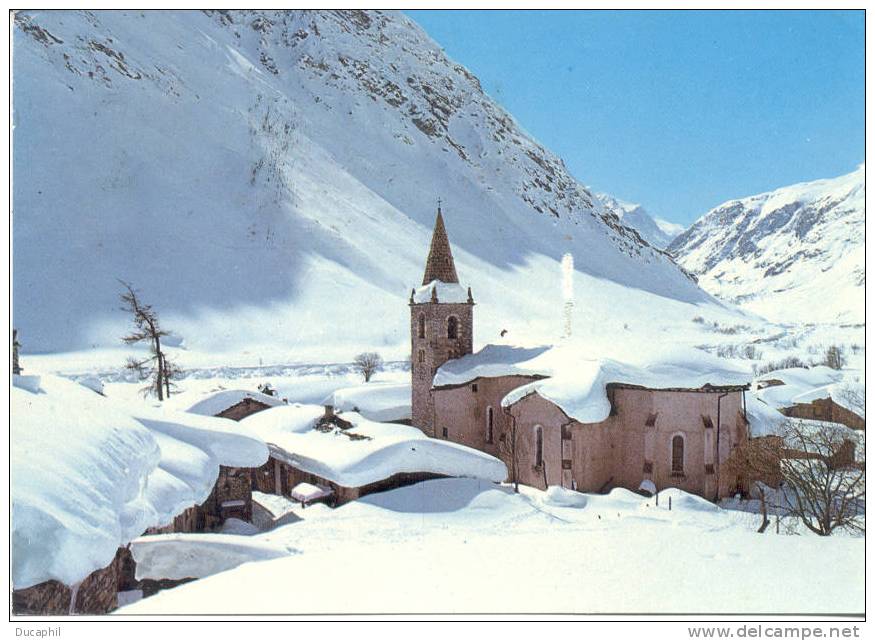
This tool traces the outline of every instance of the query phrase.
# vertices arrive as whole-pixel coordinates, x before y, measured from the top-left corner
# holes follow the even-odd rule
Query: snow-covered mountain
[[[652,215],[641,205],[627,202],[605,193],[595,193],[596,197],[602,205],[617,214],[623,224],[636,230],[649,244],[662,249],[666,248],[685,228],[677,223],[673,223]]]
[[[255,345],[270,359],[283,349],[297,354],[314,345],[342,353],[368,345],[401,353],[408,348],[406,303],[412,287],[420,282],[438,197],[442,198],[445,219],[462,281],[472,285],[478,304],[478,341],[511,327],[531,335],[559,329],[561,298],[559,259],[567,252],[575,257],[577,309],[591,325],[638,317],[641,308],[662,307],[660,317],[690,318],[689,304],[717,305],[665,252],[646,243],[569,174],[561,160],[526,134],[513,118],[484,93],[476,77],[451,59],[414,23],[401,13],[350,11],[96,11],[17,12],[13,28],[14,320],[29,351],[55,351],[116,344],[128,320],[117,310],[118,278],[132,282],[192,350],[236,350]]]
[[[697,275],[703,288],[724,299],[738,304],[777,322],[863,322],[865,273],[864,237],[865,219],[865,165],[842,177],[798,184],[742,199],[730,201],[710,211],[674,240],[668,248],[685,267]]]

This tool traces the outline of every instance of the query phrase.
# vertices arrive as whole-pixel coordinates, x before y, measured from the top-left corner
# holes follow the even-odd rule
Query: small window
[[[651,474],[653,471],[653,465],[651,461],[645,461],[643,465],[643,473],[647,474]]]
[[[447,339],[458,339],[458,318],[454,316],[450,316],[447,321]]]
[[[706,415],[702,415],[702,419],[704,427],[707,429],[712,429],[714,426],[713,422],[710,416]]]
[[[478,391],[478,385],[477,383],[473,383],[471,387],[473,393],[477,393]]]
[[[493,408],[489,405],[486,410],[486,442],[492,444],[494,437],[494,421]]]
[[[424,350],[419,350],[418,353],[418,361],[420,364],[425,362],[425,354]]]
[[[672,447],[672,475],[683,475],[684,471],[684,440],[683,436],[678,434],[672,437],[671,445]]]
[[[448,439],[448,428],[444,427],[442,429],[442,437],[446,439],[447,437]]]
[[[424,314],[420,314],[418,318],[418,338],[422,339],[425,338],[425,318]]]
[[[651,427],[655,426],[656,420],[657,422],[658,413],[650,413],[647,418],[645,422],[646,427]]]
[[[705,474],[709,475],[713,475],[715,472],[715,467],[713,463],[706,463],[704,466],[705,470]]]
[[[543,430],[540,425],[536,425],[534,429],[535,433],[535,466],[539,467],[543,465]]]

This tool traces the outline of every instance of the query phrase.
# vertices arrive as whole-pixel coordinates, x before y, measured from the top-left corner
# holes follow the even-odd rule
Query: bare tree
[[[818,535],[827,536],[838,528],[857,533],[865,533],[865,462],[863,453],[857,453],[857,437],[850,429],[835,423],[795,421],[789,420],[783,426],[783,455],[781,461],[781,489],[788,513],[797,517],[804,526]]]
[[[808,529],[822,536],[828,536],[838,528],[861,533],[865,532],[864,510],[865,504],[865,461],[857,451],[857,434],[840,424],[787,419],[780,428],[778,435],[756,438],[735,449],[726,464],[737,473],[746,475],[757,489],[756,497],[760,501],[762,521],[759,531],[763,533],[768,525],[767,507],[782,511],[795,518]],[[766,486],[777,489],[772,493],[774,501],[769,504]]]
[[[513,484],[515,493],[519,493],[519,476],[518,471],[519,467],[518,448],[518,432],[515,418],[505,408],[505,412],[508,416],[510,420],[510,427],[508,431],[502,433],[499,437],[499,451],[502,459],[510,462],[510,480]]]
[[[129,358],[125,366],[136,373],[141,381],[151,381],[143,390],[144,394],[154,393],[161,401],[170,396],[171,387],[175,386],[172,381],[180,377],[181,369],[168,360],[161,346],[161,339],[169,334],[161,329],[157,314],[150,305],[143,304],[138,297],[137,293],[130,284],[119,280],[125,290],[119,297],[123,304],[121,309],[131,314],[136,329],[122,338],[123,342],[130,345],[145,342],[149,344],[150,356],[144,359]]]
[[[778,487],[782,479],[781,472],[782,440],[777,436],[767,436],[748,440],[734,449],[724,464],[730,475],[741,476],[749,479],[752,487],[751,495],[759,500],[762,520],[757,532],[764,533],[769,525],[768,512],[767,492],[769,487]]]
[[[383,367],[383,359],[377,352],[365,352],[359,354],[355,357],[354,364],[355,369],[364,377],[365,382],[369,382],[373,375]]]

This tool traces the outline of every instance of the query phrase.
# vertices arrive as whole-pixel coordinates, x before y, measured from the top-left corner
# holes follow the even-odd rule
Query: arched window
[[[684,472],[684,437],[679,434],[672,436],[671,447],[672,447],[671,460],[671,468],[672,474],[677,474],[682,475]]]
[[[425,318],[424,314],[420,314],[418,318],[418,338],[425,338]]]
[[[534,426],[535,438],[535,459],[534,463],[537,468],[543,465],[543,428],[539,425]]]
[[[488,406],[486,410],[486,443],[493,443],[494,433],[494,415],[492,406]]]
[[[458,318],[454,316],[450,316],[447,321],[447,339],[458,339]]]
[[[421,364],[425,362],[425,354],[424,350],[418,350],[418,362]]]

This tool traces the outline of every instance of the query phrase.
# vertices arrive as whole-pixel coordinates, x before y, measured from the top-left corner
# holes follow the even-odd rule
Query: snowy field
[[[725,361],[720,368],[744,370],[768,379],[768,369],[782,369],[781,362],[791,357],[806,367],[822,364],[829,346],[836,345],[843,351],[845,362],[839,376],[850,383],[865,384],[865,326],[850,324],[828,324],[778,325],[753,316],[730,318],[688,306],[688,318],[658,318],[648,325],[641,321],[625,324],[596,322],[575,332],[574,341],[586,356],[596,358],[642,359],[650,353],[663,351],[667,345],[690,348],[703,352],[703,363],[709,354]],[[371,420],[395,420],[403,415],[404,386],[410,383],[409,362],[403,353],[386,353],[387,365],[373,377],[372,395],[351,362],[332,361],[313,347],[308,351],[313,360],[303,361],[295,351],[264,351],[206,352],[172,347],[167,350],[170,358],[184,370],[170,404],[185,411],[209,393],[235,389],[257,390],[258,385],[268,383],[290,402],[321,404],[339,391],[335,403],[340,410],[357,407]],[[139,398],[142,386],[122,367],[128,355],[141,356],[144,352],[118,347],[49,354],[22,354],[24,373],[57,374],[77,380],[99,379],[108,397],[132,400]],[[535,346],[540,335],[525,333],[500,342],[497,337],[490,341]],[[485,339],[475,340],[475,351],[481,348]]]
[[[864,539],[845,537],[790,536],[754,533],[757,515],[720,509],[701,499],[672,490],[662,492],[659,504],[621,489],[604,496],[578,494],[553,488],[547,493],[526,488],[517,496],[509,487],[468,479],[443,479],[370,496],[334,510],[317,504],[299,512],[303,520],[253,537],[253,559],[264,559],[264,548],[295,550],[290,555],[249,563],[158,594],[116,611],[118,615],[168,614],[423,613],[861,613],[864,609]],[[211,552],[203,553],[204,566],[215,563]],[[182,545],[178,552],[184,556],[192,548]],[[239,536],[230,541],[239,552]]]

